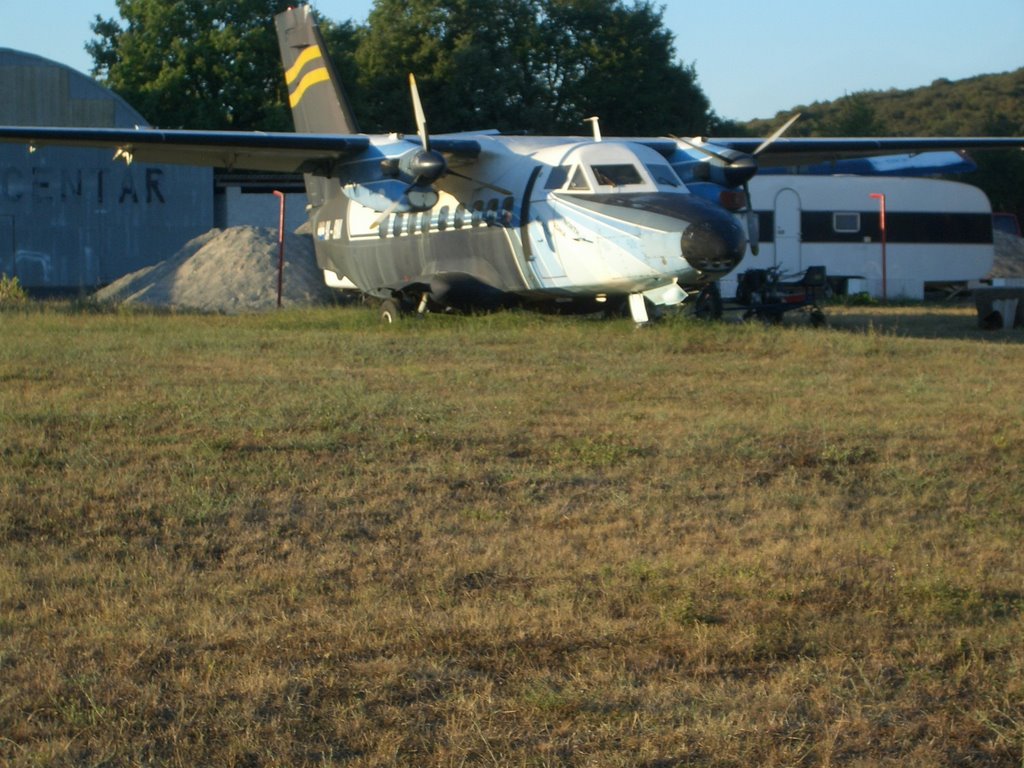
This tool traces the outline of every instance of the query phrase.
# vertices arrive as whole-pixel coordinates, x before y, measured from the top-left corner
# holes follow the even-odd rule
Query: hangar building
[[[214,187],[211,170],[184,166],[113,162],[108,150],[46,147],[32,153],[17,145],[0,145],[0,273],[17,276],[22,284],[33,289],[62,290],[94,287],[172,256],[187,240],[209,230],[214,225]],[[0,124],[101,127],[146,126],[144,119],[122,99],[87,76],[58,63],[30,54],[0,47]]]

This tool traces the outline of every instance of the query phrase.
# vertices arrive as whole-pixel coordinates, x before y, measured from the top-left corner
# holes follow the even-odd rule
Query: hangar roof
[[[7,48],[0,48],[0,125],[33,125],[99,127],[130,127],[147,125],[145,119],[119,96],[88,76],[59,63],[36,55]]]

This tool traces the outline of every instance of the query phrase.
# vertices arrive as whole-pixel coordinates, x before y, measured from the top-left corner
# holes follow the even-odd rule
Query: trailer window
[[[836,233],[857,233],[861,230],[860,214],[855,212],[837,212],[833,214],[833,228]]]

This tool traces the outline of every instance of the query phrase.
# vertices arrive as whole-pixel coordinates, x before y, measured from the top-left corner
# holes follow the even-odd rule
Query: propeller
[[[719,161],[722,165],[716,167],[721,175],[721,182],[730,187],[742,186],[747,205],[747,225],[751,240],[750,244],[751,252],[756,256],[759,251],[757,232],[757,220],[753,208],[749,187],[749,181],[757,172],[756,157],[783,136],[794,123],[801,117],[801,112],[793,116],[749,154],[729,149],[716,151],[686,138],[671,136],[676,140],[707,156]]]
[[[402,198],[415,190],[427,187],[436,195],[432,187],[445,176],[449,175],[464,179],[484,188],[490,189],[502,195],[509,196],[513,194],[510,190],[479,180],[451,169],[443,154],[431,148],[430,137],[425,114],[414,74],[409,73],[409,83],[415,119],[421,148],[400,158],[397,165],[399,171],[413,179],[412,183],[404,190],[403,195],[378,216],[370,226],[375,229],[402,205]]]

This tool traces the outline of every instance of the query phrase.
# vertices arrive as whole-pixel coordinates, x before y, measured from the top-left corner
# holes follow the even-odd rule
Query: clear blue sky
[[[719,115],[740,120],[770,116],[797,105],[834,99],[855,91],[918,87],[941,77],[954,80],[980,74],[1009,71],[1024,66],[1024,0],[860,0],[851,4],[816,0],[735,0],[725,4],[672,0],[665,2],[665,25],[675,33],[678,58],[695,65],[701,85]],[[0,46],[39,54],[87,73],[92,63],[82,46],[93,36],[89,25],[94,16],[116,17],[115,0],[32,0],[7,8],[0,31]],[[365,21],[373,0],[317,0],[312,4],[329,19]]]

